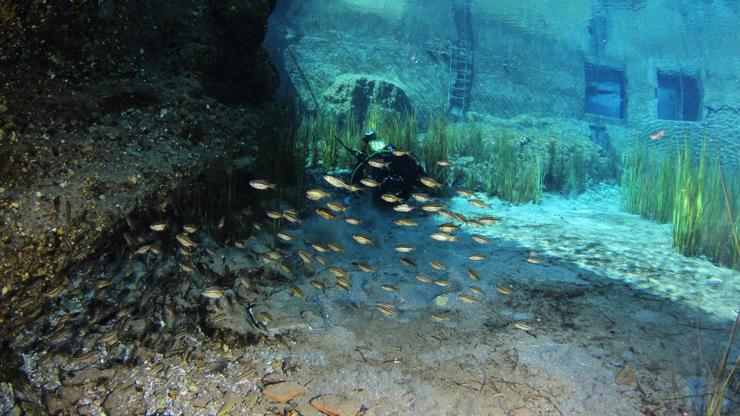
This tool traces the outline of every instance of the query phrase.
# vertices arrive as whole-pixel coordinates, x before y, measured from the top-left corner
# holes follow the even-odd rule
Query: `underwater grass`
[[[672,224],[672,245],[682,254],[688,256],[704,255],[713,262],[737,269],[740,264],[740,248],[736,240],[738,219],[735,215],[740,204],[740,188],[737,175],[731,175],[732,183],[724,183],[725,173],[718,159],[709,156],[705,142],[699,155],[695,156],[691,153],[687,138],[683,149],[672,155],[651,153],[647,147],[638,142],[624,160],[622,180],[623,206],[625,210],[659,222]]]
[[[740,363],[740,358],[736,358],[735,362],[729,362],[737,332],[738,327],[740,324],[740,313],[738,313],[730,334],[729,339],[721,360],[711,378],[713,379],[711,392],[708,393],[709,398],[705,404],[703,414],[706,416],[721,416],[727,391],[731,384],[738,366]]]
[[[506,132],[501,132],[492,142],[490,157],[491,168],[485,190],[488,193],[516,204],[539,201],[543,188],[543,181],[544,173],[538,155],[521,154],[518,150],[518,143],[512,135]]]

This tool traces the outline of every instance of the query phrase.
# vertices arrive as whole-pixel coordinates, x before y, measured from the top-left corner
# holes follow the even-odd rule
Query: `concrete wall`
[[[565,117],[606,124],[611,133],[625,144],[665,129],[665,138],[650,144],[659,147],[677,147],[688,134],[699,141],[707,137],[713,146],[738,153],[736,137],[740,136],[740,80],[740,31],[735,28],[740,16],[740,2],[729,0],[702,1],[588,0],[555,1],[551,0],[470,0],[475,44],[474,84],[470,111],[504,117],[526,114],[538,117]],[[339,75],[346,73],[368,73],[384,77],[403,86],[416,107],[440,107],[446,98],[448,67],[432,59],[425,49],[426,42],[435,39],[447,40],[454,37],[450,2],[445,0],[398,0],[393,2],[353,0],[315,0],[307,2],[290,1],[287,15],[304,34],[293,49],[307,77],[319,94]],[[696,122],[657,120],[657,69],[683,72],[697,76],[703,93],[702,118]],[[626,83],[626,108],[624,120],[595,117],[584,112],[585,85],[584,68],[585,61],[625,70]],[[606,23],[593,37],[589,32],[595,15]]]

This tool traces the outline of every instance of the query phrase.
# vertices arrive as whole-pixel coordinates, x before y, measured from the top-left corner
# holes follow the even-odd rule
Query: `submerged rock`
[[[263,391],[263,395],[269,400],[273,402],[280,402],[282,403],[287,402],[297,397],[304,395],[306,391],[303,386],[295,382],[284,382],[268,385]]]
[[[360,414],[364,407],[360,402],[340,396],[335,396],[323,396],[315,398],[310,401],[311,406],[328,416],[354,416]]]
[[[375,108],[390,110],[399,113],[409,112],[413,109],[411,102],[403,88],[385,79],[365,75],[348,74],[339,77],[323,94],[323,99],[330,111],[339,114],[352,114],[361,121],[365,119],[369,110]]]

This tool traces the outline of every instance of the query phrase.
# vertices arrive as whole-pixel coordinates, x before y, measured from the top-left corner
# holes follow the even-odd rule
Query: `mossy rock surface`
[[[324,93],[322,97],[327,110],[336,114],[353,114],[357,120],[362,121],[366,119],[369,111],[374,108],[389,110],[399,113],[408,113],[413,109],[412,104],[403,87],[391,81],[369,75],[347,74],[339,77]]]

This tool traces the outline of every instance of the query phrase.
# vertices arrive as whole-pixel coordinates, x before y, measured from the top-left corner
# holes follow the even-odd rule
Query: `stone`
[[[383,109],[398,113],[410,112],[413,108],[410,100],[402,87],[382,78],[353,74],[346,74],[341,76],[324,92],[322,97],[327,109],[336,114],[347,114],[351,112],[358,121],[363,122],[371,108]]]
[[[330,395],[317,397],[311,400],[310,403],[315,409],[328,416],[356,416],[364,409],[363,405],[358,401],[339,396]]]
[[[304,395],[306,391],[303,386],[295,382],[281,382],[283,383],[271,384],[264,388],[262,393],[266,398],[272,402],[276,402],[285,403],[297,397]]]
[[[137,391],[135,385],[132,384],[127,387],[118,388],[113,390],[108,396],[103,403],[103,407],[106,413],[111,415],[120,414],[146,414],[147,409],[143,394],[142,392]]]
[[[284,375],[279,373],[271,373],[266,375],[262,378],[262,382],[266,385],[284,382],[286,379]]]

